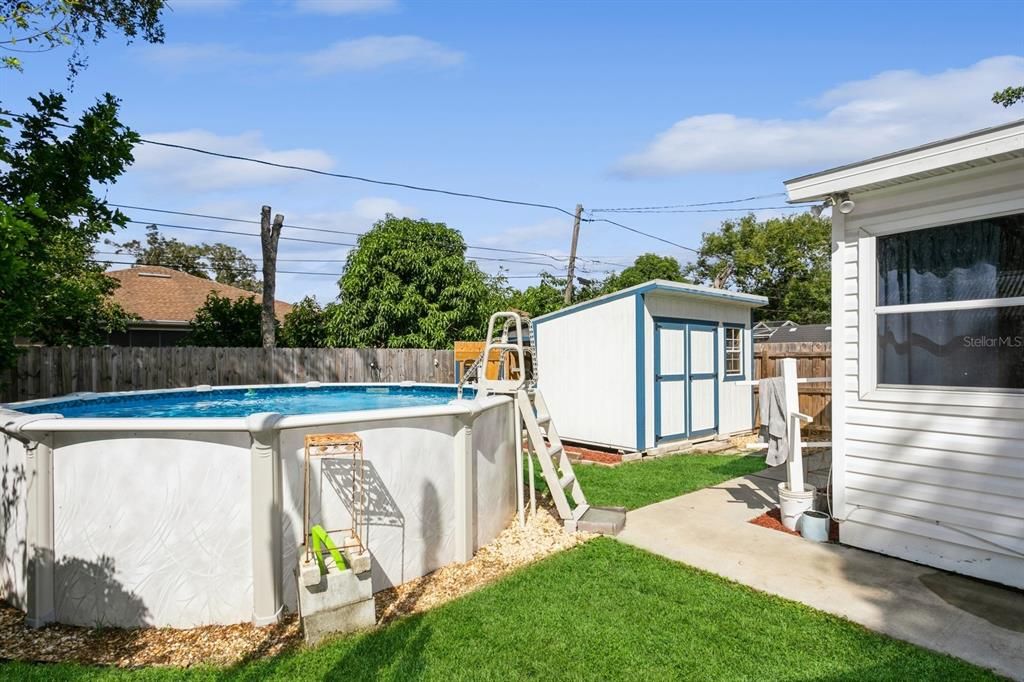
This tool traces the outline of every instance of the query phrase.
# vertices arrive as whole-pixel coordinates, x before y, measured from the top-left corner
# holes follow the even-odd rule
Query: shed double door
[[[691,438],[718,432],[718,359],[717,326],[709,323],[657,321],[655,333],[655,441]]]

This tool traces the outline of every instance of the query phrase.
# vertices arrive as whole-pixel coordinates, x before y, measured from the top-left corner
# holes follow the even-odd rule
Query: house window
[[[742,328],[736,327],[725,327],[725,375],[728,377],[743,377]]]
[[[1024,389],[1024,213],[902,233],[876,239],[877,272],[877,367],[879,384],[982,389]]]

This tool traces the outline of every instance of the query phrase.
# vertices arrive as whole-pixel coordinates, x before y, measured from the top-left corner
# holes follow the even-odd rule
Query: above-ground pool
[[[457,397],[457,388],[449,386],[384,385],[314,385],[303,386],[235,387],[204,390],[146,391],[112,394],[91,394],[87,396],[38,401],[8,407],[30,414],[55,413],[67,418],[165,418],[246,417],[252,414],[264,412],[292,415],[425,406],[446,404]],[[473,397],[474,392],[468,388],[465,395]]]
[[[183,627],[251,621],[267,625],[296,607],[296,551],[301,542],[304,438],[310,434],[353,432],[362,437],[368,497],[363,532],[372,557],[372,580],[375,591],[416,578],[451,562],[465,560],[507,526],[516,510],[516,451],[511,398],[499,396],[457,398],[453,385],[326,385],[200,388],[90,395],[8,405],[0,408],[0,469],[4,503],[0,524],[0,597],[27,611],[30,623],[60,622],[88,625]],[[354,465],[350,461],[313,459],[310,503],[312,520],[331,530],[351,525],[348,485]]]

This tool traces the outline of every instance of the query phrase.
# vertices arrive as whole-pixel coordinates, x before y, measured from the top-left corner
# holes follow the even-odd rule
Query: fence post
[[[283,612],[282,579],[282,504],[283,500],[279,433],[274,426],[281,415],[273,413],[257,413],[248,417],[246,424],[252,438],[251,451],[251,522],[253,593],[253,624],[259,627],[279,622]]]
[[[804,489],[801,434],[801,422],[793,413],[800,412],[797,366],[797,360],[793,358],[783,358],[782,363],[782,375],[784,380],[786,409],[787,413],[785,416],[787,424],[789,451],[787,459],[787,478],[792,492],[802,493]]]

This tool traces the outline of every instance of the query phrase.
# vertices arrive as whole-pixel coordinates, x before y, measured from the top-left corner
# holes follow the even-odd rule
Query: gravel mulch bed
[[[130,629],[92,628],[58,625],[35,629],[25,626],[25,613],[3,604],[0,608],[0,659],[52,662],[65,662],[122,667],[167,666],[185,667],[203,664],[224,666],[275,655],[302,644],[301,629],[296,615],[289,615],[278,625],[261,628],[248,624],[200,627],[191,629],[149,628]],[[376,594],[378,624],[388,623],[402,616],[431,609],[495,581],[515,569],[581,543],[592,536],[583,533],[567,534],[550,509],[540,508],[523,529],[513,520],[510,526],[466,563],[447,565],[427,576]]]
[[[259,629],[249,623],[226,626],[207,626],[189,629],[155,628],[122,629],[116,628],[91,628],[62,625],[53,625],[38,629],[28,628],[24,622],[24,612],[4,605],[0,611],[0,658],[48,662],[74,662],[84,664],[122,667],[165,666],[185,667],[200,664],[226,665],[277,654],[300,643],[302,638],[297,616],[290,615],[280,624]]]
[[[800,536],[800,532],[790,530],[783,525],[781,518],[781,513],[779,509],[775,508],[749,521],[752,524],[763,527],[784,532],[791,535]],[[829,530],[829,543],[839,543],[838,524],[835,520],[831,520]]]

